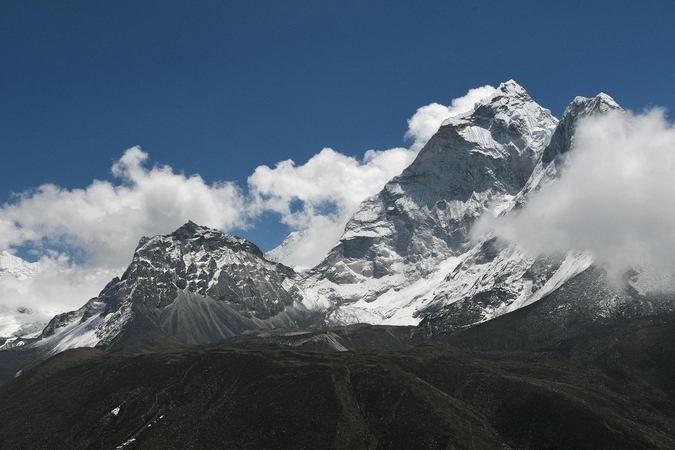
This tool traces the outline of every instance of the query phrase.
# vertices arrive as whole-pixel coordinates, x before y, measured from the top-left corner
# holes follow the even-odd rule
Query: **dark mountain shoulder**
[[[673,300],[670,296],[643,297],[627,289],[621,294],[608,288],[604,280],[605,273],[597,267],[593,267],[569,281],[561,288],[538,302],[470,328],[448,328],[449,318],[423,321],[416,331],[416,337],[429,336],[463,349],[478,357],[521,365],[522,373],[531,373],[539,368],[539,364],[577,364],[603,374],[605,388],[618,390],[634,401],[654,405],[675,415],[675,314],[672,310]],[[652,390],[649,398],[643,397],[644,389]]]
[[[552,349],[578,360],[599,354],[604,348],[593,337],[603,330],[617,329],[619,334],[624,333],[632,328],[639,329],[675,316],[675,300],[669,296],[641,296],[627,284],[614,286],[604,269],[592,265],[540,300],[504,315],[468,328],[466,323],[463,302],[451,304],[428,316],[421,322],[417,331],[418,336],[429,339],[445,339],[464,348],[505,351],[537,351]]]

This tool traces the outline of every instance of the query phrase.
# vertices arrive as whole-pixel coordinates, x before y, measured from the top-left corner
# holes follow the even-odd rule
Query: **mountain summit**
[[[476,219],[494,205],[506,205],[525,185],[557,125],[557,121],[548,110],[538,105],[520,85],[511,80],[500,85],[496,92],[476,104],[471,111],[447,120],[425,146],[411,165],[388,183],[380,193],[365,200],[346,226],[345,233],[323,262],[315,268],[307,282],[308,288],[317,285],[316,294],[337,305],[331,316],[336,322],[369,321],[414,324],[413,312],[429,299],[429,289],[421,285],[405,290],[419,282],[428,286],[433,283],[421,281],[437,274],[440,266],[468,251],[471,246],[469,232]],[[401,315],[399,310],[404,304],[407,312]]]

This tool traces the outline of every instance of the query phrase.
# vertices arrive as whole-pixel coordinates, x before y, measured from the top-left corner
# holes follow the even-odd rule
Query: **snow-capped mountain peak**
[[[548,110],[537,104],[522,87],[512,80],[501,84],[497,91],[477,104],[472,111],[446,121],[420,152],[415,161],[399,176],[391,180],[380,193],[365,200],[346,226],[344,235],[325,260],[310,273],[306,281],[307,290],[316,294],[318,304],[322,298],[339,305],[331,317],[351,317],[353,321],[386,321],[397,315],[377,299],[387,298],[388,292],[409,292],[412,298],[396,297],[407,303],[408,316],[395,323],[415,323],[410,314],[431,298],[433,289],[428,289],[423,293],[416,286],[424,281],[446,276],[438,272],[452,269],[451,259],[465,253],[470,247],[469,232],[474,221],[494,204],[508,203],[525,185],[557,125],[557,121]]]
[[[601,115],[613,110],[622,111],[622,108],[615,102],[613,98],[606,94],[601,93],[592,98],[577,96],[574,100],[565,110],[559,124],[551,138],[551,142],[542,155],[542,165],[544,166],[553,161],[556,156],[565,154],[572,148],[573,138],[579,119],[586,117]]]
[[[580,119],[622,109],[610,96],[602,93],[592,98],[578,97],[567,107],[560,122],[510,79],[468,112],[445,121],[408,168],[388,182],[380,193],[365,199],[346,226],[342,238],[319,265],[303,273],[266,259],[258,247],[246,240],[189,222],[170,234],[141,239],[127,270],[77,311],[56,316],[33,345],[53,352],[85,344],[109,350],[139,339],[199,344],[212,342],[250,330],[286,326],[366,322],[377,324],[416,325],[423,321],[425,333],[441,334],[487,321],[548,298],[577,278],[582,291],[595,293],[607,305],[613,304],[590,255],[573,251],[549,255],[529,255],[516,244],[501,242],[488,231],[481,235],[472,234],[473,225],[484,214],[500,216],[517,213],[535,191],[557,180],[565,169],[566,153],[572,151]],[[286,257],[287,247],[302,242],[303,234],[296,232],[266,257],[279,260]],[[624,307],[632,298],[624,296]]]
[[[258,247],[246,240],[189,222],[171,234],[141,239],[129,266],[121,278],[115,278],[98,295],[78,310],[56,316],[45,329],[35,346],[49,348],[51,352],[84,345],[107,349],[138,338],[139,332],[146,341],[150,335],[156,341],[171,340],[189,344],[214,342],[250,330],[280,326],[293,326],[310,315],[299,301],[303,297],[296,285],[294,271],[283,265],[266,260]]]
[[[506,81],[499,84],[498,90],[504,94],[511,95],[528,95],[525,89],[513,79],[510,79]]]

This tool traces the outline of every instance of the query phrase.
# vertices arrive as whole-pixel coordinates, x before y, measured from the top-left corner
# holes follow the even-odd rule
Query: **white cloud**
[[[492,226],[497,235],[504,239],[518,243],[532,254],[578,249],[590,251],[617,274],[629,267],[641,266],[660,271],[659,277],[668,277],[675,272],[675,209],[675,127],[665,119],[664,110],[655,109],[643,114],[620,113],[616,112],[603,116],[584,119],[579,125],[573,150],[569,152],[561,178],[534,195],[519,213],[507,215]]]
[[[405,135],[407,139],[412,139],[413,143],[411,149],[418,152],[426,143],[438,130],[442,122],[447,118],[470,111],[476,103],[492,94],[497,90],[493,86],[486,85],[481,87],[469,90],[466,95],[452,100],[451,105],[447,106],[437,103],[433,103],[420,107],[412,117],[408,121],[408,130]]]
[[[246,225],[246,221],[268,211],[279,212],[283,222],[295,229],[306,229],[307,242],[300,243],[294,250],[292,259],[303,266],[319,261],[339,238],[346,222],[362,199],[382,188],[385,182],[410,164],[416,154],[406,149],[367,152],[361,161],[326,148],[300,167],[289,160],[283,161],[274,168],[260,166],[249,179],[250,196],[245,196],[234,184],[221,182],[208,185],[198,175],[188,176],[175,173],[169,166],[144,167],[148,155],[136,147],[127,150],[111,169],[118,183],[96,180],[84,189],[63,189],[51,184],[41,186],[33,192],[27,192],[0,208],[0,249],[29,244],[42,254],[46,269],[34,280],[17,281],[9,277],[0,280],[0,304],[55,310],[78,307],[95,295],[115,275],[119,275],[129,262],[140,237],[172,232],[188,220],[225,231]],[[76,264],[62,252],[84,254],[82,265]],[[291,203],[301,202],[300,210],[291,212]]]
[[[398,174],[413,161],[417,153],[400,147],[384,151],[368,150],[362,161],[342,154],[326,147],[303,165],[298,166],[291,160],[282,161],[273,168],[266,166],[259,166],[248,180],[251,197],[251,213],[255,215],[266,210],[280,213],[282,222],[297,230],[307,230],[302,241],[297,243],[285,263],[295,265],[312,266],[319,262],[339,239],[346,223],[364,199],[382,189],[385,183]],[[297,210],[293,208],[298,201],[301,207]]]
[[[132,147],[113,165],[112,172],[120,184],[96,180],[84,189],[63,189],[51,184],[42,185],[34,192],[23,193],[15,202],[0,207],[0,249],[23,245],[29,242],[39,249],[46,250],[63,247],[85,252],[87,265],[104,268],[123,267],[128,263],[139,238],[144,235],[149,236],[171,232],[190,219],[204,225],[225,230],[243,224],[244,203],[238,188],[233,183],[215,183],[208,186],[199,175],[188,176],[174,173],[169,166],[158,166],[148,169],[143,165],[148,155],[138,147]]]

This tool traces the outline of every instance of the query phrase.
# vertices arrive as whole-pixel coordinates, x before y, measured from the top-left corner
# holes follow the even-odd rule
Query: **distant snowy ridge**
[[[35,277],[37,273],[41,270],[41,266],[39,262],[33,263],[28,262],[3,250],[0,254],[0,276],[9,275],[21,280]]]
[[[295,270],[300,272],[308,270],[310,268],[296,265],[287,262],[293,259],[293,254],[296,250],[297,246],[302,243],[309,230],[300,230],[298,231],[294,231],[289,234],[280,245],[269,251],[264,254],[265,258],[271,261],[288,265]]]
[[[0,304],[0,338],[19,337],[31,338],[39,335],[47,324],[54,316],[54,312],[46,311],[36,311],[29,308],[10,306]]]

